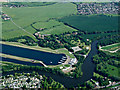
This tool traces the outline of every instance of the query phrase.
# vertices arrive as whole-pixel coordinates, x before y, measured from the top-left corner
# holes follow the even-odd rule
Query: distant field
[[[113,51],[119,49],[120,47],[120,43],[115,44],[109,45],[108,45],[101,48],[102,49]]]
[[[114,32],[112,33],[104,33],[96,34],[92,34],[82,35],[83,38],[88,39],[92,39],[93,40],[97,38],[98,37],[102,37],[110,35],[118,35],[118,32]]]
[[[47,22],[38,22],[32,25],[37,29],[40,30],[41,27],[43,30],[44,31],[40,31],[42,35],[43,34],[60,34],[66,32],[70,31],[68,32],[76,31],[76,30],[63,24],[62,22],[59,22],[55,20],[51,20]]]
[[[27,31],[33,34],[36,30],[30,26],[33,22],[44,21],[45,21],[51,18],[60,18],[65,16],[69,16],[69,15],[77,13],[76,5],[75,5],[71,3],[56,3],[56,4],[44,6],[34,7],[27,7],[15,8],[11,8],[3,7],[3,12],[6,14],[8,14],[8,16],[12,17],[13,21],[18,25],[25,29]],[[3,21],[2,31],[3,35],[3,39],[7,39],[17,37],[23,35],[24,35],[28,34],[18,28],[12,23],[9,21]],[[54,31],[54,34],[58,32],[56,31]],[[61,29],[61,31],[65,31],[63,30]]]
[[[47,22],[48,21],[44,21],[40,22],[42,21],[38,22],[37,22],[34,24],[32,25],[37,29],[41,29],[39,28],[46,29],[52,28],[61,24],[63,24],[55,20],[50,20]]]
[[[52,28],[42,31],[41,30],[41,34],[61,34],[62,33],[70,31],[69,32],[77,31],[77,30],[63,24],[59,25],[61,26],[57,26],[53,28]]]
[[[95,16],[97,15],[92,16],[88,16],[74,15],[75,16],[71,16],[60,19],[60,21],[61,21],[70,25],[79,29],[83,31],[90,32],[99,31],[103,32],[101,31],[110,31],[117,30],[118,32],[118,17],[116,16],[111,16],[113,17],[107,16]]]

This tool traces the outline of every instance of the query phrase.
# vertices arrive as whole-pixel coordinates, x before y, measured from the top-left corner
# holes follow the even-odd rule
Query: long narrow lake
[[[63,56],[66,56],[63,54],[57,54],[45,52],[40,51],[36,50],[35,50],[24,48],[13,46],[2,44],[2,53],[16,56],[21,57],[32,59],[43,61],[46,65],[58,65],[58,63]]]
[[[86,58],[82,66],[82,68],[83,76],[79,78],[72,78],[64,76],[62,76],[58,74],[55,74],[57,75],[48,72],[42,71],[37,72],[42,75],[44,75],[52,77],[55,81],[59,82],[65,86],[65,87],[70,88],[73,86],[75,87],[79,84],[82,84],[86,81],[91,79],[93,75],[93,73],[95,69],[95,65],[92,61],[92,57],[96,54],[97,54],[98,50],[97,49],[97,41],[94,41],[91,46],[91,50],[87,57]],[[17,71],[20,72],[33,72],[31,71],[27,71],[23,70],[25,71]],[[8,72],[10,73],[6,73],[9,74],[16,73],[14,72]]]

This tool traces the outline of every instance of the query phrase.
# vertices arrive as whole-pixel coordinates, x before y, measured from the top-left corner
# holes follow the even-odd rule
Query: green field
[[[106,72],[113,76],[118,76],[119,78],[120,73],[120,71],[119,73],[120,68],[118,68],[114,66],[107,64],[106,67],[108,67],[104,70],[108,71]]]
[[[42,21],[38,22],[37,22],[34,24],[32,25],[37,29],[41,29],[39,28],[46,29],[53,28],[53,27],[63,24],[55,20],[48,20],[50,21],[46,21],[42,22],[44,21],[40,22]]]
[[[62,24],[62,25],[57,26],[53,28],[48,29],[40,32],[42,33],[40,34],[60,34],[65,32],[69,32],[67,31],[72,32],[77,30],[75,29],[74,29],[68,26]]]
[[[33,24],[32,23],[40,21],[44,21],[45,23],[45,21],[50,19],[51,18],[57,19],[63,17],[68,16],[72,14],[76,14],[77,12],[76,5],[75,5],[71,3],[56,3],[56,4],[44,6],[34,7],[29,7],[13,8],[3,7],[3,12],[9,16],[12,17],[13,21],[18,25],[23,28],[27,31],[33,34],[34,33],[37,31],[29,25]],[[3,39],[7,39],[16,37],[24,35],[29,35],[17,27],[10,21],[3,21],[2,27]],[[62,26],[66,29],[63,30],[61,28],[61,31],[59,33],[65,32],[65,30],[69,31],[67,30],[70,28],[65,28],[67,26]],[[59,30],[55,31],[57,29],[53,29],[54,31],[54,35],[56,33],[60,30],[61,27],[56,28],[59,29]],[[49,32],[53,32],[51,30],[51,28]],[[47,29],[49,26],[46,25]],[[54,22],[49,22],[52,23]]]
[[[108,45],[101,48],[102,49],[113,51],[119,49],[120,47],[120,43],[115,43],[117,44]]]
[[[80,30],[88,32],[93,32],[100,31],[98,32],[106,31],[110,31],[117,30],[118,32],[118,17],[116,16],[102,16],[104,15],[99,16],[101,15],[97,16],[98,15],[88,16],[74,15],[75,16],[71,16],[60,19],[60,21],[64,22],[70,25],[79,29]]]
[[[39,29],[37,30],[43,29],[41,32],[40,30],[41,34],[60,34],[66,32],[70,31],[68,32],[76,31],[76,30],[70,27],[65,25],[61,22],[59,22],[55,20],[50,20],[48,21],[42,22],[38,22],[34,24],[33,23],[34,28]]]
[[[85,39],[89,39],[93,40],[101,37],[102,38],[109,35],[118,35],[118,32],[114,32],[110,33],[106,33],[94,34],[90,35],[92,34],[87,34],[81,36]]]

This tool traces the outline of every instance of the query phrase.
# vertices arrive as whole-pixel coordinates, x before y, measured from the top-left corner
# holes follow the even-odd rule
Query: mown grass
[[[51,18],[60,18],[65,16],[69,16],[69,15],[77,13],[76,5],[75,5],[71,3],[57,3],[55,4],[46,6],[34,7],[29,7],[13,8],[3,7],[3,12],[12,18],[15,23],[23,28],[25,28],[25,30],[33,34],[37,30],[33,29],[30,25],[34,22],[43,21],[49,20]],[[3,21],[3,25],[2,29],[3,33],[3,39],[7,39],[17,37],[22,35],[26,35],[26,33],[19,29],[9,21]],[[59,32],[60,29],[56,31],[54,31],[54,34],[58,32]],[[61,30],[61,32],[63,31],[65,30]],[[54,28],[53,30],[55,30]],[[52,33],[52,30],[51,31]]]
[[[62,25],[56,26],[56,27],[45,30],[41,31],[41,34],[60,34],[66,32],[70,32],[77,31],[77,30],[65,25],[61,24]]]
[[[117,44],[108,45],[101,48],[102,49],[113,51],[119,49],[120,47],[120,43],[115,43]]]
[[[107,68],[106,69],[107,73],[111,74],[110,75],[119,77],[120,73],[120,71],[119,73],[120,68],[118,68],[114,66],[107,64],[106,66]]]
[[[64,22],[77,28],[83,31],[89,32],[102,31],[100,32],[105,31],[110,31],[117,30],[118,32],[118,16],[102,16],[104,15],[99,16],[101,15],[97,16],[98,15],[90,16],[86,16],[82,15],[84,16],[78,15],[73,15],[75,16],[71,16],[60,19],[60,21]]]
[[[41,32],[40,30],[41,34],[60,34],[65,32],[69,32],[67,31],[71,32],[76,31],[76,30],[72,28],[67,26],[62,23],[55,20],[50,20],[47,22],[48,21],[42,22],[38,22],[32,25],[37,29],[39,29],[37,30],[43,29]]]
[[[42,28],[43,29],[47,29],[52,28],[56,26],[61,25],[61,23],[55,20],[50,20],[47,22],[48,21],[43,22],[39,21],[41,22],[35,22],[37,23],[33,24],[34,27],[38,29]]]

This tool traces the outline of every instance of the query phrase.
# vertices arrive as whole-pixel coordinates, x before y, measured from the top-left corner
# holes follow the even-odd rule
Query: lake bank
[[[91,79],[93,75],[93,73],[95,69],[95,65],[92,61],[92,57],[96,54],[98,50],[97,49],[97,41],[94,41],[91,46],[91,50],[87,57],[86,58],[82,66],[82,68],[83,76],[78,78],[69,78],[71,77],[63,76],[58,74],[56,75],[52,73],[50,73],[43,71],[39,71],[38,73],[43,75],[52,77],[54,80],[59,82],[65,86],[67,88],[71,88],[72,86],[76,87],[78,84],[82,84],[86,81]],[[16,73],[14,72],[8,72],[11,73]],[[29,71],[27,71],[26,72],[30,72]],[[23,72],[22,70],[21,72]],[[30,73],[31,72],[32,72],[31,70]],[[24,71],[25,72],[25,69]]]
[[[66,57],[66,55],[64,54],[57,54],[46,52],[36,50],[30,49],[19,47],[13,46],[11,45],[1,44],[0,45],[2,45],[2,53],[15,56],[26,58],[37,60],[42,61],[47,65],[58,65],[58,62],[63,58],[61,57]]]
[[[71,54],[70,54],[68,50],[65,48],[64,48],[53,50],[49,48],[46,48],[38,46],[30,46],[20,43],[16,42],[12,42],[0,41],[0,44],[4,44],[14,46],[25,48],[35,50],[46,52],[58,54],[64,54],[70,56],[72,58],[75,56]]]

